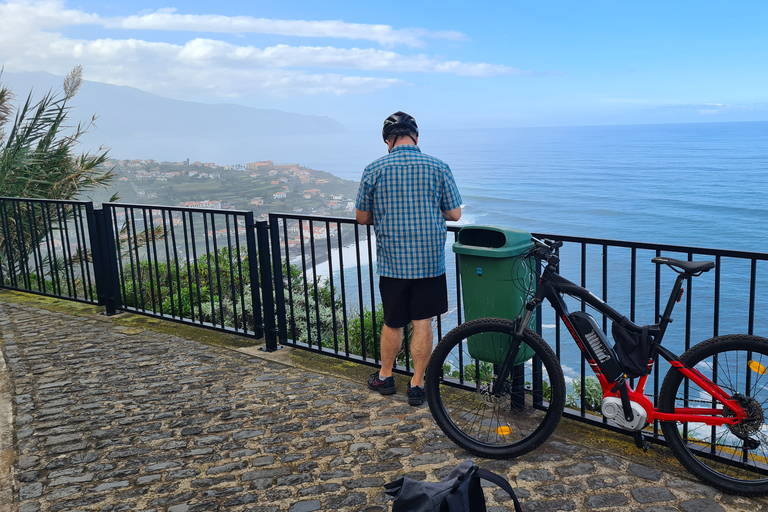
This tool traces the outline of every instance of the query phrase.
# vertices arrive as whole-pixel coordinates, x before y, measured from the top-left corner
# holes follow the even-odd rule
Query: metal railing
[[[255,229],[252,212],[231,210],[215,210],[120,204],[104,204],[104,211],[111,227],[109,246],[116,248],[116,277],[122,309],[251,336],[261,337],[262,309],[258,292],[259,286]]]
[[[685,305],[677,309],[664,341],[666,347],[680,354],[698,342],[720,334],[735,332],[768,336],[768,318],[756,313],[768,309],[768,254],[533,233],[536,237],[563,240],[565,244],[561,250],[561,275],[590,289],[632,320],[646,325],[657,321],[674,282],[672,270],[650,263],[651,259],[662,254],[680,259],[713,259],[716,264],[716,270],[688,281],[685,288]],[[271,214],[273,259],[288,275],[278,281],[290,283],[278,296],[278,337],[281,343],[378,367],[378,334],[383,318],[372,264],[375,255],[372,226],[360,226],[350,218]],[[561,325],[552,309],[545,305],[537,314],[537,329],[552,346],[568,374],[583,383],[591,376],[585,360],[569,335],[563,343]],[[435,343],[449,330],[462,322],[461,280],[457,272],[459,255],[448,253],[447,272],[449,287],[449,312],[435,320]],[[595,408],[588,386],[581,384],[579,394],[570,402],[566,415],[579,420],[605,422]],[[652,376],[653,394],[657,395],[669,365],[661,359]],[[407,338],[395,370],[407,374],[411,371]],[[567,298],[570,310],[585,309],[585,304]],[[604,331],[609,332],[608,318],[598,317]],[[449,226],[449,236],[454,240],[460,228]]]
[[[283,293],[276,293],[279,341],[284,344],[308,349],[374,366],[379,364],[379,335],[383,320],[373,262],[375,258],[374,236],[372,226],[360,226],[351,218],[280,214],[271,214],[273,267],[281,274],[274,277],[276,282],[284,283]],[[438,340],[449,329],[461,323],[461,299],[457,293],[449,293],[449,313],[435,319],[435,335]],[[407,335],[398,370],[407,373],[411,371]],[[459,279],[454,266],[447,271],[450,288],[458,289]],[[459,228],[452,227],[450,236],[454,237]]]
[[[560,274],[590,290],[639,325],[656,323],[671,291],[676,274],[665,266],[652,264],[649,260],[660,255],[686,260],[710,260],[716,263],[714,271],[687,280],[684,287],[684,304],[679,304],[673,314],[674,322],[669,325],[663,341],[663,345],[679,355],[697,343],[722,334],[741,333],[768,336],[768,317],[757,313],[768,310],[768,254],[670,245],[641,243],[546,234],[535,234],[540,238],[558,239],[566,242],[560,250]],[[569,334],[563,338],[563,330],[552,309],[545,306],[539,313],[538,326],[545,340],[550,343],[562,364],[578,363],[573,376],[582,383],[577,407],[566,410],[567,416],[577,419],[603,423],[607,428],[612,428],[594,409],[590,412],[587,386],[583,385],[591,371],[587,372],[585,358],[572,356],[578,352]],[[668,362],[658,357],[646,391],[653,393],[652,400],[656,406],[662,379],[669,369]],[[586,309],[584,304],[574,299],[568,299],[570,310]],[[597,316],[603,331],[610,332],[607,317]],[[658,423],[654,427],[654,437],[661,435]]]
[[[360,226],[351,218],[271,214],[268,221],[255,222],[253,212],[107,203],[98,209],[88,202],[0,198],[0,287],[104,305],[108,314],[124,310],[266,340],[265,350],[276,350],[279,343],[373,366],[379,366],[379,334],[383,320],[374,269],[374,233],[371,226]],[[719,334],[736,332],[768,336],[768,315],[758,314],[768,309],[768,254],[541,234],[534,235],[565,241],[560,251],[562,276],[589,288],[636,323],[655,323],[675,276],[648,260],[661,254],[682,259],[715,259],[715,270],[687,282],[684,305],[678,307],[663,343],[674,352],[681,353],[699,341]],[[538,313],[537,328],[554,349],[568,376],[584,384],[588,377],[585,361],[573,342],[562,340],[561,325],[547,306]],[[460,228],[450,225],[447,245],[449,312],[435,320],[435,342],[463,320],[458,257],[449,250]],[[603,421],[590,405],[589,388],[583,384],[565,414],[584,421]],[[411,370],[407,338],[395,371],[408,374]],[[667,369],[663,360],[655,369],[651,379],[654,396]],[[568,306],[573,310],[585,307],[576,301]],[[607,332],[607,319],[602,319],[602,328]]]
[[[99,266],[98,255],[91,252],[95,235],[93,206],[91,202],[0,198],[0,287],[71,299],[84,302],[98,303],[97,274]]]
[[[269,247],[269,225],[265,222],[255,222],[253,212],[107,203],[99,210],[89,202],[0,198],[0,287],[104,305],[108,315],[123,310],[257,338],[266,337],[269,344],[276,345],[276,332],[272,293]],[[264,305],[270,313],[264,316]],[[269,293],[266,302],[262,293]]]

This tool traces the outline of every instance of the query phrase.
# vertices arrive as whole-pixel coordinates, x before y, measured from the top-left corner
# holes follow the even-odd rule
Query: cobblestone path
[[[7,301],[0,296],[0,330],[13,403],[16,459],[12,463],[13,503],[3,504],[12,512],[95,510],[192,512],[197,511],[305,512],[317,510],[386,511],[390,508],[381,487],[398,476],[435,480],[443,478],[451,468],[469,456],[446,439],[435,426],[427,408],[411,408],[400,394],[385,398],[368,391],[362,383],[311,372],[238,352],[147,330],[120,327],[106,319],[70,316]],[[725,495],[678,472],[660,471],[647,457],[642,463],[584,446],[579,440],[556,437],[528,456],[506,461],[475,460],[482,466],[508,477],[527,511],[594,510],[662,512],[675,511],[766,510],[766,501]],[[499,488],[489,487],[486,492],[490,512],[512,510]]]

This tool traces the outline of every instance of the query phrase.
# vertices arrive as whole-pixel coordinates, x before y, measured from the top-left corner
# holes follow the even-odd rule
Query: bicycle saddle
[[[680,272],[676,269],[681,269],[683,273],[695,275],[708,271],[715,267],[714,261],[688,261],[662,257],[654,257],[651,261],[657,264],[665,264],[669,266],[674,270]]]

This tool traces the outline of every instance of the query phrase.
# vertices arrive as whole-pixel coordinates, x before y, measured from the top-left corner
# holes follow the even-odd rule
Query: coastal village
[[[118,193],[120,203],[154,205],[221,210],[254,210],[256,220],[268,220],[268,213],[280,213],[295,215],[350,217],[354,216],[354,204],[358,182],[341,179],[327,172],[315,170],[296,164],[275,164],[272,160],[256,161],[243,165],[218,165],[214,163],[191,162],[187,160],[180,162],[158,162],[151,159],[135,160],[111,160],[108,164],[116,175],[115,187],[109,193]],[[308,223],[295,220],[288,223],[289,245],[298,245],[316,239],[334,238],[336,223],[328,226],[331,233],[327,233],[325,223],[309,227]],[[227,237],[226,229],[221,233],[211,233],[218,237]]]

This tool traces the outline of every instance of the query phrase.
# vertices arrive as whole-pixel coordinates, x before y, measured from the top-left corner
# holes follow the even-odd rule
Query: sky
[[[422,2],[300,1],[172,1],[56,0],[34,1],[0,0],[0,64],[8,72],[43,71],[63,76],[76,65],[83,66],[85,80],[129,86],[166,97],[208,103],[227,103],[332,117],[351,129],[380,124],[383,118],[398,109],[414,114],[422,127],[456,128],[747,121],[768,121],[768,1],[546,1]]]

